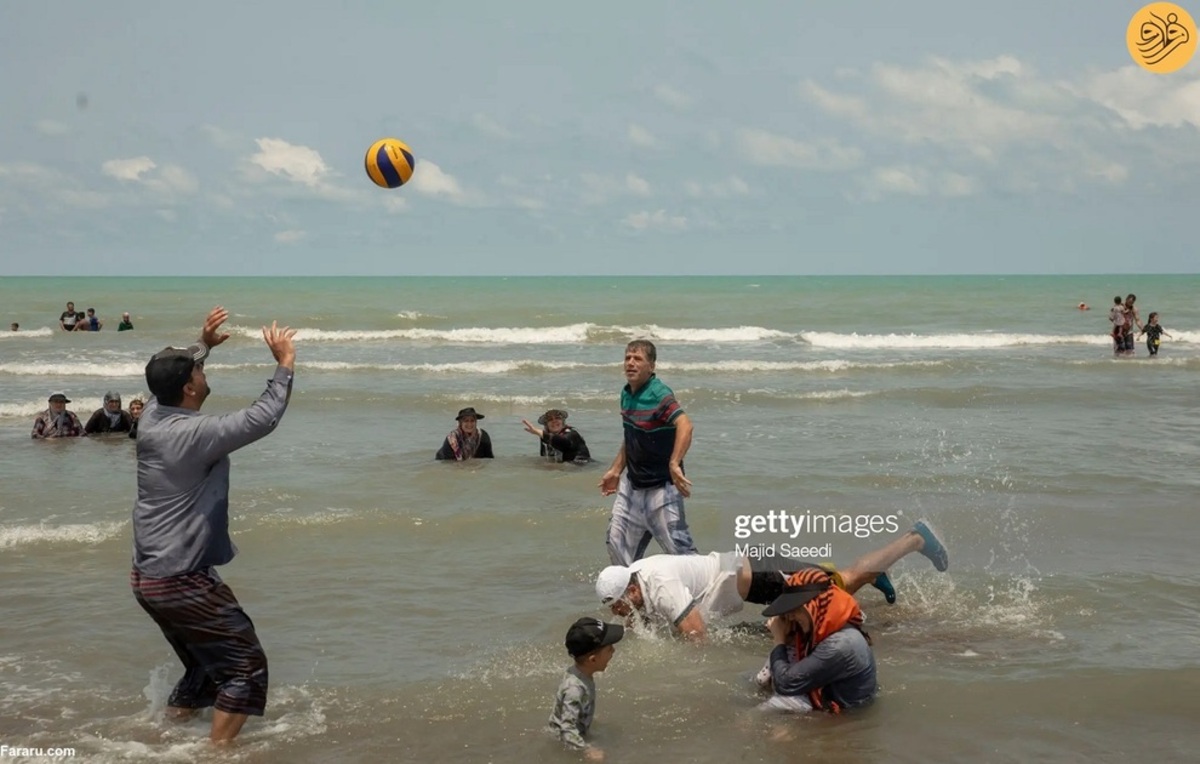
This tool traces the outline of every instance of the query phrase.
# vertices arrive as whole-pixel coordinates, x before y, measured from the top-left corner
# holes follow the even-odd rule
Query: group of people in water
[[[541,456],[549,461],[559,463],[587,464],[591,459],[590,453],[582,434],[565,423],[569,415],[566,410],[555,408],[548,410],[537,419],[537,427],[527,419],[521,420],[525,430],[539,438]],[[456,417],[456,427],[445,438],[435,456],[435,460],[454,461],[465,461],[470,459],[495,458],[490,435],[477,424],[485,415],[476,411],[474,407],[460,409]]]
[[[98,317],[94,308],[88,308],[86,312],[76,311],[74,301],[67,301],[65,310],[61,314],[58,322],[61,329],[65,331],[100,331],[105,323]],[[118,325],[118,331],[125,331],[134,329],[129,312],[123,312],[122,320]]]
[[[140,398],[131,399],[128,410],[122,409],[122,399],[119,393],[110,390],[104,394],[102,407],[95,410],[85,424],[81,424],[78,416],[66,407],[71,402],[64,392],[55,391],[48,397],[48,408],[35,417],[31,435],[32,439],[44,439],[78,437],[116,433],[126,433],[129,438],[136,438],[138,422],[145,404]]]
[[[855,592],[870,583],[892,603],[897,596],[887,571],[904,556],[919,552],[941,572],[949,568],[946,546],[926,520],[841,571],[832,565],[735,551],[699,553],[685,519],[684,501],[692,491],[683,463],[692,443],[693,425],[669,387],[656,376],[656,346],[644,339],[626,346],[620,402],[623,442],[597,485],[603,496],[614,495],[606,542],[610,564],[598,573],[594,585],[599,604],[626,623],[611,623],[589,616],[572,623],[564,643],[573,660],[558,690],[548,728],[566,745],[597,761],[605,754],[586,739],[595,713],[595,674],[606,669],[629,623],[658,621],[685,640],[704,641],[717,619],[740,611],[746,602],[762,605],[772,647],[757,681],[772,692],[763,708],[800,712],[821,710],[835,713],[870,703],[877,691],[875,659]],[[132,515],[133,555],[130,582],[132,593],[180,658],[185,671],[167,700],[167,718],[184,721],[205,708],[214,708],[209,737],[215,744],[233,741],[248,718],[264,714],[268,685],[267,660],[254,625],[215,568],[231,561],[237,551],[229,534],[230,454],[274,432],[289,407],[295,364],[294,330],[274,324],[263,328],[263,338],[277,365],[260,397],[244,409],[212,417],[199,411],[211,393],[204,366],[209,354],[231,336],[221,330],[229,314],[219,306],[206,315],[198,342],[155,352],[144,369],[150,400],[123,412],[119,395],[110,392],[92,419],[99,431],[137,433],[137,494]],[[567,462],[590,458],[582,438],[566,425],[567,411],[552,408],[524,428],[539,439],[544,457]],[[472,407],[462,409],[438,456],[447,459],[492,457],[490,437],[477,425],[484,415]],[[83,435],[65,394],[55,392],[34,427],[34,438]],[[667,554],[645,556],[651,539]]]
[[[871,703],[877,693],[876,666],[862,612],[853,594],[868,583],[881,591],[890,605],[897,597],[887,570],[908,554],[920,553],[940,572],[949,569],[948,549],[927,520],[919,520],[911,530],[839,571],[834,565],[737,551],[699,554],[685,519],[684,500],[692,489],[683,464],[692,441],[693,425],[671,390],[656,375],[656,347],[647,340],[635,340],[626,347],[624,369],[627,382],[621,393],[622,446],[598,485],[604,495],[616,494],[608,526],[607,547],[611,564],[597,574],[595,596],[624,623],[611,623],[592,617],[580,618],[569,627],[564,643],[573,661],[560,682],[548,724],[549,731],[570,748],[582,752],[589,760],[603,760],[604,752],[586,739],[597,707],[594,675],[606,669],[630,622],[659,623],[688,641],[704,641],[715,620],[741,611],[747,602],[766,606],[762,612],[773,647],[755,681],[770,694],[761,709],[805,713],[817,710],[835,713]],[[650,540],[656,540],[666,554],[645,556]]]
[[[1147,349],[1151,358],[1157,356],[1162,336],[1171,337],[1159,322],[1159,312],[1148,313],[1147,322],[1143,324],[1136,306],[1136,295],[1130,293],[1124,299],[1119,295],[1113,297],[1113,304],[1109,312],[1114,353],[1118,356],[1134,356],[1136,340],[1145,334]],[[1135,336],[1134,329],[1135,325],[1138,331]]]

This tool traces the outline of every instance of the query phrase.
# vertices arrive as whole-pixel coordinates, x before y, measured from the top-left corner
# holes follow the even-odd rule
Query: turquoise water
[[[766,277],[706,278],[141,279],[7,278],[0,282],[0,322],[20,321],[22,332],[0,336],[0,608],[0,742],[79,746],[91,760],[195,759],[204,724],[169,730],[155,716],[179,671],[167,646],[126,590],[134,445],[125,440],[34,443],[27,434],[50,389],[65,389],[81,416],[98,408],[105,390],[144,395],[143,365],[155,350],[192,339],[213,303],[231,309],[230,338],[209,360],[210,413],[232,410],[257,397],[272,367],[258,328],[274,319],[299,328],[296,384],[291,408],[277,433],[234,456],[233,526],[242,554],[223,573],[255,620],[271,659],[272,693],[266,719],[249,723],[241,757],[254,761],[519,761],[560,756],[538,733],[563,664],[562,633],[576,616],[596,612],[589,581],[606,562],[603,540],[608,508],[595,483],[620,443],[617,403],[624,343],[648,336],[659,345],[659,375],[672,386],[697,428],[686,470],[696,486],[687,507],[695,538],[703,549],[732,549],[734,517],[777,509],[931,517],[951,544],[952,571],[939,576],[922,559],[902,561],[895,572],[901,601],[890,609],[871,592],[861,593],[881,663],[882,702],[850,720],[807,720],[801,727],[809,752],[843,759],[847,724],[860,758],[894,760],[894,752],[992,760],[1172,758],[1200,743],[1190,721],[1199,709],[1200,579],[1194,566],[1200,322],[1197,276],[973,277]],[[744,680],[766,655],[762,638],[728,631],[703,652],[647,633],[626,640],[603,679],[596,733],[615,760],[791,761],[796,744],[770,742],[774,724],[748,714],[757,697]],[[1133,291],[1143,314],[1158,310],[1169,333],[1158,359],[1112,357],[1107,337],[1111,296]],[[600,463],[581,469],[543,464],[520,422],[552,406],[566,407]],[[465,404],[482,410],[498,456],[492,463],[435,464],[431,456]],[[104,332],[65,334],[53,328],[67,298],[107,320]],[[833,559],[847,562],[874,543],[833,535]],[[137,329],[113,331],[127,309]],[[1135,624],[1156,624],[1152,641]]]

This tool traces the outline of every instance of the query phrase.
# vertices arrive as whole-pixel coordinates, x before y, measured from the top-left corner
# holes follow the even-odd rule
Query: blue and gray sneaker
[[[937,570],[944,572],[948,567],[948,554],[944,544],[927,520],[921,519],[914,524],[913,531],[919,534],[922,538],[924,543],[920,553],[931,561]]]
[[[886,600],[889,605],[895,604],[896,600],[896,594],[895,589],[887,573],[883,572],[876,577],[872,583],[873,586],[884,594]]]

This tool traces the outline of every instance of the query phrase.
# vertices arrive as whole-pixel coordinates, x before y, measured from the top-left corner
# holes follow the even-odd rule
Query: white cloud
[[[955,172],[948,172],[943,174],[939,185],[942,195],[950,197],[960,197],[972,195],[978,192],[980,185],[972,178]]]
[[[644,197],[651,195],[651,187],[649,182],[633,173],[629,173],[623,178],[586,173],[580,176],[583,186],[582,200],[587,204],[603,204],[615,198],[630,195]]]
[[[629,192],[637,196],[649,196],[651,192],[650,184],[644,179],[632,173],[626,175],[625,184]]]
[[[886,197],[895,195],[920,196],[963,197],[973,195],[979,191],[979,184],[974,178],[955,172],[936,172],[916,165],[890,165],[875,168],[860,180],[862,192],[851,197],[863,201],[878,201]]]
[[[1135,130],[1153,126],[1176,127],[1189,125],[1200,128],[1200,74],[1188,77],[1187,70],[1166,76],[1150,73],[1136,66],[1127,66],[1118,70],[1095,75],[1072,91],[1081,96],[1092,100],[1113,111]]]
[[[772,166],[811,170],[844,170],[860,165],[863,153],[857,148],[843,146],[835,141],[827,140],[816,143],[804,142],[758,129],[743,129],[736,132],[735,142],[740,153],[749,162],[763,166]]]
[[[66,124],[56,121],[47,119],[43,119],[35,123],[35,128],[40,134],[54,137],[66,135],[70,133],[70,129]]]
[[[823,113],[859,131],[865,151],[873,156],[904,155],[910,163],[903,172],[875,171],[860,179],[865,186],[880,185],[873,193],[924,193],[958,196],[976,194],[985,185],[1024,193],[1049,190],[1077,191],[1089,184],[1122,184],[1138,173],[1160,180],[1166,175],[1178,178],[1200,160],[1200,95],[1200,75],[1161,77],[1132,66],[1071,81],[1048,79],[1011,55],[957,62],[935,57],[915,66],[876,64],[864,76],[840,78],[836,90],[811,81],[801,82],[800,93]],[[762,163],[803,163],[814,158],[809,144],[773,143],[762,136],[756,143],[743,136],[743,147]],[[1136,135],[1145,127],[1187,128],[1171,140],[1171,152],[1164,151],[1162,135]],[[1134,164],[1125,158],[1139,156]]]
[[[183,168],[176,165],[164,165],[159,172],[159,178],[149,182],[152,187],[184,193],[194,192],[198,186],[196,179]]]
[[[444,172],[438,165],[426,159],[417,162],[410,184],[415,191],[427,196],[438,197],[443,197],[453,202],[460,203],[467,201],[467,195],[456,178],[448,173]]]
[[[292,229],[276,232],[273,237],[276,242],[286,244],[294,243],[306,238],[307,232],[303,230]]]
[[[48,199],[53,203],[72,208],[101,209],[110,206],[111,200],[108,195],[78,187],[78,179],[60,171],[31,163],[0,164],[0,194],[0,203],[4,202],[6,196],[11,196],[14,208],[20,209],[36,203],[30,197],[40,197],[36,204],[40,210],[45,210],[41,200]]]
[[[735,176],[731,176],[725,180],[714,182],[687,181],[684,185],[684,191],[688,196],[699,198],[727,199],[737,196],[744,196],[750,194],[750,187],[744,180]]]
[[[206,124],[201,127],[201,131],[207,136],[214,146],[228,150],[235,150],[243,145],[244,140],[241,136],[235,133],[213,125]]]
[[[409,205],[407,198],[400,193],[396,193],[388,194],[386,193],[382,195],[382,204],[387,211],[393,213],[406,211]]]
[[[692,97],[666,84],[660,84],[655,87],[653,92],[655,96],[659,101],[675,110],[681,111],[689,109],[693,103]]]
[[[668,215],[662,208],[653,212],[647,211],[642,211],[628,215],[622,221],[623,225],[638,231],[643,231],[653,229],[672,231],[682,231],[688,229],[688,222],[686,217]]]
[[[477,113],[472,116],[472,124],[480,133],[505,140],[511,140],[515,135],[486,114]]]
[[[649,148],[655,146],[657,142],[655,137],[648,129],[636,124],[630,124],[627,135],[630,143],[636,147],[645,148]]]
[[[128,159],[117,159],[105,161],[101,167],[103,173],[123,181],[142,184],[155,194],[166,195],[178,193],[187,194],[196,191],[198,184],[195,178],[185,169],[176,165],[167,165],[160,167],[148,157],[142,156]]]
[[[294,145],[278,138],[258,138],[256,142],[260,150],[248,159],[252,164],[269,173],[312,188],[318,187],[330,173],[330,169],[317,151],[306,146]]]
[[[107,175],[125,181],[138,181],[141,175],[152,170],[158,165],[146,155],[129,159],[116,159],[105,161],[101,166],[102,171]]]

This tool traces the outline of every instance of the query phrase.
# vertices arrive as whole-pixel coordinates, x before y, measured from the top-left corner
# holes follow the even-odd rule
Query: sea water
[[[900,596],[893,607],[869,587],[859,593],[879,664],[879,702],[838,718],[789,719],[757,715],[753,676],[771,647],[750,606],[698,648],[651,629],[628,635],[600,680],[594,740],[615,761],[867,761],[1190,760],[1200,741],[1200,573],[1196,573],[1200,340],[1198,276],[920,277],[763,277],[691,278],[7,278],[0,281],[0,319],[22,329],[0,335],[0,745],[73,748],[86,761],[575,761],[542,732],[567,655],[561,639],[579,615],[601,615],[591,582],[607,561],[603,537],[611,503],[596,486],[622,440],[618,406],[624,343],[643,336],[658,344],[658,371],[695,424],[695,440],[684,464],[694,485],[686,514],[702,551],[734,549],[736,518],[780,511],[931,519],[947,541],[952,566],[944,575],[915,555],[891,571]],[[128,589],[136,444],[124,437],[33,442],[28,433],[51,390],[65,390],[82,420],[114,389],[127,401],[146,392],[141,370],[154,351],[196,339],[204,314],[217,303],[230,309],[229,340],[212,352],[206,413],[232,412],[257,398],[274,366],[259,329],[273,320],[298,328],[295,392],[279,430],[232,456],[231,527],[241,554],[221,572],[254,620],[271,663],[267,715],[248,723],[234,752],[215,754],[206,746],[207,717],[175,727],[160,715],[180,664]],[[1113,357],[1106,313],[1114,295],[1136,292],[1142,319],[1156,309],[1169,333],[1157,359]],[[566,408],[597,461],[587,467],[547,464],[520,423],[552,407]],[[498,458],[460,464],[436,463],[433,455],[464,405],[482,412]],[[841,564],[894,536],[787,536],[760,540],[823,547]],[[62,333],[56,319],[68,299],[106,321],[99,333]],[[130,311],[135,330],[115,332],[122,311]]]

